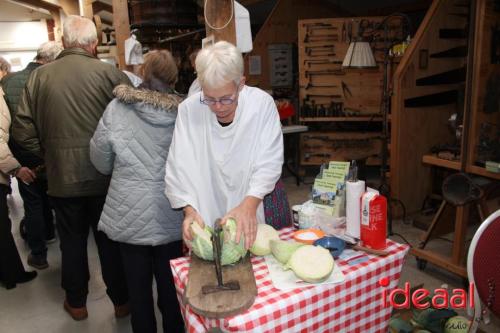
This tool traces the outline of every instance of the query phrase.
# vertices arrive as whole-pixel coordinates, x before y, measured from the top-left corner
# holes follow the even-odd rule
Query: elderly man
[[[19,146],[14,140],[10,140],[9,145],[11,152],[21,165],[15,172],[18,182],[19,191],[23,200],[25,214],[24,223],[27,239],[31,252],[28,257],[27,264],[40,270],[48,267],[46,241],[55,240],[55,235],[52,211],[48,201],[46,176],[44,170],[44,163],[43,159]],[[50,41],[41,45],[33,62],[29,63],[26,68],[21,71],[8,76],[2,81],[4,92],[4,97],[10,112],[11,118],[15,115],[19,100],[27,80],[32,71],[42,65],[53,61],[62,50],[62,46],[58,43]]]
[[[118,244],[110,240],[103,232],[97,231],[97,226],[105,199],[110,178],[99,173],[92,164],[89,157],[89,142],[107,105],[113,98],[112,89],[119,84],[130,84],[128,78],[120,71],[111,65],[100,61],[96,57],[97,37],[95,25],[88,19],[72,15],[67,17],[63,25],[63,41],[64,49],[54,62],[34,70],[28,80],[13,122],[12,133],[15,141],[27,150],[44,156],[48,181],[48,193],[56,213],[58,231],[62,256],[62,286],[66,293],[64,308],[76,321],[87,318],[86,300],[88,292],[89,271],[87,257],[87,240],[90,227],[92,229],[98,250],[104,281],[107,287],[107,292],[115,307],[115,317],[122,317],[128,315],[128,293]]]

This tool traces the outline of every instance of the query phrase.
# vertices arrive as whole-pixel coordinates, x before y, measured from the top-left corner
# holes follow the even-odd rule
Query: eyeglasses
[[[237,91],[230,97],[223,97],[219,99],[209,98],[205,98],[203,94],[203,91],[200,95],[200,103],[211,106],[216,105],[216,103],[220,103],[222,105],[230,105],[236,102],[237,100],[237,96],[239,89],[237,89]]]

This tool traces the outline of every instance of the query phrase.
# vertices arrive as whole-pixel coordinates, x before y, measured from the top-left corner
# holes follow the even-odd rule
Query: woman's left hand
[[[245,248],[248,249],[252,246],[254,242],[256,237],[257,227],[257,221],[256,214],[257,208],[261,201],[262,200],[251,196],[247,196],[238,206],[234,208],[225,215],[222,220],[222,223],[225,223],[228,218],[233,218],[237,221],[236,243],[239,242],[242,235],[243,234],[245,241]]]

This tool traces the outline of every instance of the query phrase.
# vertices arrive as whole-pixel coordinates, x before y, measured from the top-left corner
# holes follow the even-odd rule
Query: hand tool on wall
[[[304,103],[314,98],[329,98],[334,99],[341,98],[341,95],[329,94],[306,94],[306,96],[304,100]]]
[[[349,97],[353,97],[352,93],[345,82],[342,80],[341,82],[342,90],[344,98],[344,99],[348,99]]]
[[[344,42],[346,41],[346,24],[344,20],[343,22],[341,32],[341,41]]]
[[[303,41],[304,43],[321,42],[325,42],[338,41],[339,39],[338,35],[334,34],[318,35],[314,35],[306,34]]]
[[[301,148],[306,149],[320,149],[325,147],[321,145],[316,145],[310,146],[306,144]]]
[[[314,22],[312,23],[303,23],[302,26],[306,28],[315,27],[334,27],[333,25],[329,23],[319,22]]]
[[[304,159],[305,161],[309,161],[311,157],[329,158],[331,157],[331,155],[327,153],[313,153],[307,152],[305,153],[304,154]]]
[[[325,52],[330,53],[334,53],[335,49],[334,50],[335,45],[333,44],[329,44],[325,45],[311,46],[306,46],[305,48],[305,52],[307,56],[311,56],[312,52],[316,53],[316,54]],[[328,55],[324,54],[322,55],[326,56]]]
[[[304,65],[309,67],[313,64],[342,64],[342,61],[331,58],[327,59],[305,59],[304,61]]]
[[[346,73],[345,71],[341,70],[324,70],[322,71],[319,70],[315,71],[305,71],[305,76],[309,78],[309,77],[317,75],[345,75]]]
[[[312,84],[310,80],[304,88],[306,90],[313,88],[336,88],[339,86],[335,85],[330,85],[328,84],[324,85]]]
[[[325,142],[330,142],[334,140],[329,137],[330,136],[322,135],[306,135],[302,136],[302,138],[304,141],[313,140],[317,140]]]

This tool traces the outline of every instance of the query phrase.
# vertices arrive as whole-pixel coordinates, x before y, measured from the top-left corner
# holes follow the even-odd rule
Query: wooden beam
[[[113,13],[113,9],[112,5],[99,1],[93,1],[92,4],[93,13],[96,14],[102,11],[106,11],[110,13]]]
[[[206,2],[207,7],[204,9],[207,22],[205,22],[206,32],[207,37],[213,34],[215,42],[223,40],[236,45],[236,35],[234,13],[233,0],[211,0]]]
[[[83,3],[82,7],[83,11],[82,15],[87,18],[92,20],[94,15],[94,13],[91,0],[84,0]]]
[[[48,2],[40,0],[13,0],[13,2],[15,2],[41,8],[45,9],[50,12],[52,11],[59,10],[61,7],[55,4]]]
[[[122,70],[127,69],[124,54],[125,54],[124,45],[125,40],[130,37],[130,28],[128,8],[128,4],[127,0],[112,0],[113,12],[113,19],[115,31],[115,35],[117,46],[117,52],[119,68]]]

